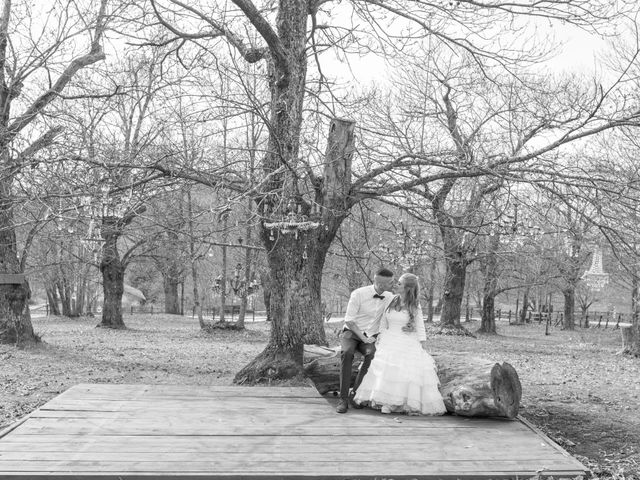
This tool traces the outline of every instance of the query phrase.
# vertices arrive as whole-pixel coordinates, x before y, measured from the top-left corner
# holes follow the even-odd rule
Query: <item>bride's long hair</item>
[[[396,296],[393,301],[389,305],[389,309],[393,307],[397,310],[407,309],[409,316],[409,320],[403,330],[404,331],[415,331],[415,316],[419,307],[419,286],[418,277],[411,273],[404,273],[399,279],[398,281],[403,283],[404,302],[403,303],[400,296]]]

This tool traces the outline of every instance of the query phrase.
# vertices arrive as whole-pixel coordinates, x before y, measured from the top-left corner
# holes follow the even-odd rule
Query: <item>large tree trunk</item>
[[[62,278],[57,281],[57,287],[59,296],[61,301],[62,313],[63,316],[70,317],[71,315],[71,295],[69,286],[63,272],[59,272]]]
[[[180,297],[178,292],[180,283],[178,268],[171,262],[167,267],[167,271],[163,273],[163,283],[165,306],[165,313],[170,314],[180,314]]]
[[[506,362],[501,364],[460,354],[434,354],[433,357],[437,365],[441,393],[448,412],[464,416],[491,416],[513,418],[517,415],[522,394],[522,388],[516,370]],[[304,372],[313,382],[320,394],[339,391],[339,381],[340,361],[339,348],[332,349],[315,345],[306,345],[304,349]],[[359,362],[355,361],[352,378],[356,379],[356,372]]]
[[[228,283],[227,278],[228,263],[227,256],[227,249],[225,245],[228,243],[228,214],[226,211],[222,216],[223,220],[222,235],[221,258],[222,262],[221,266],[222,272],[219,276],[220,281],[219,288],[219,320],[222,324],[226,321],[225,314],[227,299],[228,288],[227,287]],[[233,308],[233,300],[232,302],[232,310]],[[233,315],[233,309],[232,311],[232,317]]]
[[[496,334],[495,309],[495,295],[491,293],[484,293],[482,307],[481,324],[477,332],[479,333]]]
[[[16,283],[0,283],[0,343],[9,344],[28,345],[38,341],[33,329],[28,306],[29,287],[25,279],[17,277]],[[21,274],[20,264],[17,253],[16,237],[13,216],[13,203],[11,189],[11,179],[0,179],[0,272],[8,274]],[[7,166],[8,154],[3,146],[3,165]]]
[[[636,357],[640,357],[640,326],[636,323],[629,326],[625,326],[621,327],[622,340],[623,346],[622,350],[619,353]]]
[[[523,296],[522,307],[520,313],[519,322],[520,324],[524,324],[526,322],[529,303],[529,296],[530,290],[529,288],[525,288]]]
[[[303,344],[326,344],[321,303],[321,288],[322,272],[328,249],[349,209],[348,190],[350,184],[351,161],[354,144],[354,122],[336,119],[332,121],[328,140],[323,188],[321,192],[317,192],[318,200],[322,205],[319,228],[304,229],[288,233],[270,230],[263,226],[259,235],[266,247],[269,272],[269,314],[272,320],[270,340],[264,351],[252,362],[236,375],[235,383],[265,381],[274,378],[288,378],[302,373]]]
[[[632,317],[632,323],[637,325],[640,320],[640,279],[635,272],[632,277],[631,307]]]
[[[498,264],[497,253],[500,242],[500,236],[496,234],[489,236],[489,250],[481,263],[481,268],[484,275],[483,297],[482,306],[481,326],[478,330],[479,333],[496,334],[495,309],[495,300],[498,283]]]
[[[441,316],[441,325],[444,327],[461,327],[460,319],[461,313],[461,308],[464,297],[464,290],[466,278],[466,270],[467,264],[463,254],[457,252],[447,252],[445,257],[446,273],[444,287],[444,301]]]
[[[564,301],[564,307],[563,330],[575,330],[575,320],[574,316],[575,308],[575,287],[571,286],[563,291]]]
[[[634,274],[632,278],[632,296],[631,300],[632,310],[632,317],[631,326],[626,326],[621,328],[621,331],[623,347],[620,353],[636,357],[640,357],[640,282],[638,276]]]
[[[48,303],[49,307],[49,315],[60,316],[59,300],[57,292],[57,288],[55,284],[48,284],[45,288]]]
[[[234,383],[253,383],[281,378],[290,378],[302,374],[303,343],[326,344],[325,334],[321,317],[321,280],[324,261],[330,243],[321,244],[313,232],[297,240],[283,235],[278,240],[280,246],[269,251],[267,255],[271,281],[270,288],[269,316],[272,320],[269,342],[263,352],[235,376]],[[308,260],[302,259],[306,245]]]
[[[192,200],[191,189],[187,189],[186,196],[187,194],[187,217],[189,237],[189,254],[193,292],[194,306],[194,312],[197,316],[200,329],[205,329],[206,327],[202,312],[202,305],[200,297],[198,282],[197,255],[195,243],[193,212],[193,204]]]
[[[269,138],[266,153],[263,159],[264,193],[257,198],[258,213],[262,219],[259,234],[266,251],[270,278],[270,314],[272,322],[270,338],[264,351],[237,374],[234,381],[240,383],[268,382],[278,378],[288,378],[302,373],[303,343],[325,344],[324,326],[321,316],[321,278],[326,254],[331,243],[354,201],[350,195],[351,185],[351,163],[354,141],[354,122],[334,119],[331,123],[327,147],[325,170],[322,177],[312,178],[313,198],[304,198],[296,171],[300,165],[299,152],[307,67],[307,21],[309,14],[309,2],[280,2],[275,21],[278,39],[272,39],[268,64],[270,98]],[[270,229],[267,224],[274,226],[283,223],[284,215],[308,215],[322,224],[317,228],[312,228],[314,223],[296,222],[292,228],[285,226]]]
[[[119,329],[126,328],[123,320],[122,309],[122,298],[124,291],[124,279],[125,267],[122,262],[117,247],[117,241],[121,234],[119,223],[117,217],[104,217],[102,221],[102,227],[101,231],[104,241],[102,257],[100,268],[102,274],[103,288],[103,305],[102,318],[99,327]]]

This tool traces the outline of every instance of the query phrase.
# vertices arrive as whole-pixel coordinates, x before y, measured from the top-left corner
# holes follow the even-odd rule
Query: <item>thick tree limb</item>
[[[210,25],[214,30],[213,32],[199,33],[194,34],[185,32],[180,30],[165,20],[157,9],[156,2],[152,0],[151,3],[159,22],[178,37],[183,39],[194,40],[205,38],[214,38],[223,36],[228,40],[231,45],[235,47],[245,60],[250,63],[254,63],[265,58],[269,50],[265,48],[256,48],[248,47],[235,33],[216,22],[199,10],[178,0],[171,0],[172,3],[192,13]]]
[[[19,167],[25,163],[39,151],[52,144],[56,136],[62,132],[64,128],[60,126],[57,126],[52,128],[32,143],[24,150],[20,153],[14,163]]]
[[[240,8],[268,45],[276,66],[282,73],[284,78],[288,77],[289,69],[287,54],[283,45],[277,34],[251,1],[252,0],[232,0],[234,4]]]
[[[62,91],[71,80],[77,72],[86,67],[104,59],[105,55],[101,46],[101,42],[104,32],[106,24],[106,10],[107,0],[101,0],[100,9],[96,21],[96,25],[94,35],[89,53],[73,60],[62,73],[58,79],[50,89],[40,96],[29,106],[25,112],[14,120],[9,126],[7,130],[7,134],[0,140],[5,144],[9,143],[23,129]]]

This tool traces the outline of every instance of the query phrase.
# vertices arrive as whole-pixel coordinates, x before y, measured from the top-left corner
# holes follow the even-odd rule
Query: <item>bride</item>
[[[375,356],[354,397],[354,402],[380,410],[384,413],[398,412],[411,414],[440,415],[445,413],[446,409],[438,388],[439,384],[435,362],[426,351],[426,336],[421,308],[418,303],[419,288],[417,276],[406,272],[398,280],[398,294],[391,301],[386,309],[380,311],[380,333]]]

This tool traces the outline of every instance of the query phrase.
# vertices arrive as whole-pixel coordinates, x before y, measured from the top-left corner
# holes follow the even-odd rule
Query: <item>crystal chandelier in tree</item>
[[[592,290],[597,291],[601,290],[609,283],[609,275],[603,271],[602,260],[602,251],[599,245],[596,245],[594,249],[590,269],[583,274],[582,279]]]

